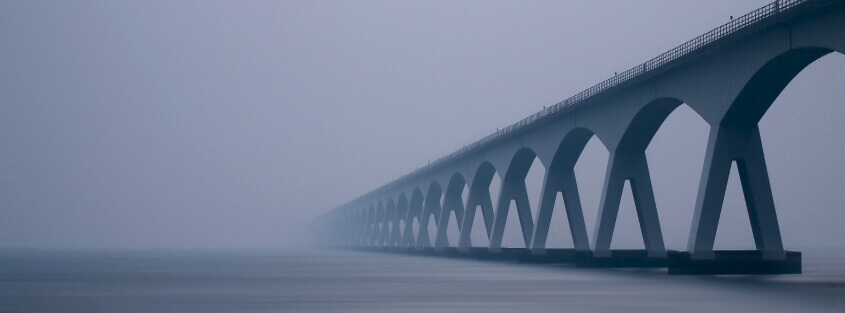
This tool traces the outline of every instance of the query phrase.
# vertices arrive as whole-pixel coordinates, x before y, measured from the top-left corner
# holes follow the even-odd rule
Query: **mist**
[[[480,138],[574,94],[764,4],[769,1],[664,1],[411,2],[395,1],[145,1],[139,3],[96,1],[11,1],[0,6],[0,188],[0,248],[43,249],[279,249],[303,243],[311,219]],[[759,124],[785,248],[843,246],[845,166],[845,105],[845,56],[833,53],[813,63],[788,86]],[[682,249],[687,241],[709,126],[686,105],[669,116],[647,151],[662,229],[668,249]],[[593,233],[608,151],[594,138],[575,167],[589,234]],[[738,177],[733,169],[715,246],[754,248]],[[629,190],[623,196],[613,247],[643,246]],[[556,209],[548,245],[567,245],[568,231],[560,209]],[[506,230],[504,246],[522,243],[513,211]],[[533,168],[528,177],[534,212],[543,172]]]

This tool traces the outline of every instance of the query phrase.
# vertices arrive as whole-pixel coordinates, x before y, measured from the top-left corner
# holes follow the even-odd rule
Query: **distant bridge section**
[[[645,150],[669,113],[685,102],[711,126],[687,248],[675,258],[689,265],[716,264],[714,273],[732,272],[718,262],[731,262],[732,256],[713,249],[731,164],[737,164],[757,250],[741,252],[769,265],[792,260],[782,243],[758,123],[779,94],[801,70],[826,54],[845,51],[845,0],[781,0],[768,4],[579,93],[347,203],[315,220],[315,236],[328,245],[350,247],[383,247],[403,251],[452,251],[456,253],[510,253],[500,247],[508,211],[515,202],[527,254],[543,256],[556,195],[562,193],[576,254],[587,255],[593,260],[615,257],[610,247],[624,184],[630,182],[645,247],[644,258],[661,259],[667,256],[658,216]],[[595,135],[610,152],[595,230],[591,237],[587,234],[573,168],[586,144]],[[546,170],[536,221],[532,216],[525,184],[526,173],[536,158]],[[469,237],[477,210],[481,209],[489,241],[488,247],[473,247]],[[457,217],[460,239],[450,244],[445,233],[452,213]],[[490,186],[494,173],[502,177],[500,194],[490,195]],[[433,242],[426,226],[432,218],[438,226]],[[498,197],[497,208],[492,206],[492,195]],[[469,192],[465,202],[462,196],[465,189]],[[416,232],[412,225],[422,225]]]

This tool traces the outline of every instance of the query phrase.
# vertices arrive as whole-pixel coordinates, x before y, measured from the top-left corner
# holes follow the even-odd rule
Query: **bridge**
[[[845,53],[845,0],[781,0],[768,4],[598,84],[359,197],[314,220],[314,236],[325,245],[360,249],[463,257],[571,262],[589,266],[668,266],[671,274],[769,273],[800,273],[800,253],[784,250],[770,183],[758,123],[779,94],[802,69],[821,57],[834,52]],[[686,251],[667,251],[664,245],[645,150],[665,119],[681,104],[687,104],[711,127]],[[713,248],[731,166],[735,163],[739,172],[756,250],[722,252]],[[609,158],[593,237],[587,235],[574,168],[587,142],[595,135],[608,150]],[[625,182],[630,183],[645,250],[611,250],[610,246]],[[557,193],[562,194],[574,248],[570,249],[545,249]],[[546,168],[536,221],[531,212],[525,178],[535,158]],[[526,249],[501,248],[505,224],[510,206],[514,202]],[[479,208],[489,241],[488,247],[472,247],[470,235]],[[458,223],[459,241],[451,244],[447,237],[448,220],[453,213]],[[490,185],[495,173],[502,177],[500,193],[491,196]],[[431,218],[438,224],[433,243],[426,226]],[[498,197],[496,209],[492,204],[492,196]],[[422,225],[416,233],[411,225]]]

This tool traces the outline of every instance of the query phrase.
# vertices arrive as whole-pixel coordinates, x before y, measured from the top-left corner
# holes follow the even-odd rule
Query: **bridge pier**
[[[413,230],[414,219],[419,223],[419,227],[422,228],[421,218],[422,214],[422,208],[424,200],[421,193],[419,191],[415,191],[412,195],[409,204],[408,212],[406,218],[404,233],[404,238],[400,246],[400,250],[406,250],[410,248],[416,247],[416,239]]]
[[[545,247],[555,203],[558,192],[562,193],[563,199],[573,243],[575,249],[581,251],[589,251],[590,249],[575,175],[574,168],[558,169],[550,167],[545,179],[544,187],[542,191],[536,226],[532,238],[532,244],[531,246],[532,254],[539,255],[545,254]]]
[[[392,224],[395,214],[395,205],[392,199],[389,199],[385,205],[384,214],[382,221],[381,232],[379,239],[379,245],[383,247],[387,247],[390,243],[390,237]]]
[[[711,128],[703,170],[700,183],[688,245],[691,259],[715,259],[713,247],[732,162],[736,162],[746,203],[753,236],[757,250],[761,251],[763,260],[783,260],[786,256],[782,242],[759,131],[757,125],[750,127],[734,127],[718,125]]]
[[[414,241],[415,243],[413,232],[413,222],[415,219],[411,216],[409,216],[405,225],[404,234],[403,232],[403,237],[399,245],[400,250],[407,250],[407,249],[415,246]]]
[[[437,250],[442,250],[449,246],[447,231],[448,225],[452,212],[454,212],[456,218],[458,230],[460,232],[465,213],[462,195],[465,186],[465,182],[459,176],[455,176],[449,184],[443,202],[443,207],[440,213],[440,218],[438,222],[438,229],[434,248]]]
[[[365,230],[363,240],[363,246],[372,246],[372,241],[373,225],[375,218],[375,210],[371,205],[366,213]]]
[[[418,248],[427,248],[432,247],[428,228],[429,220],[433,215],[435,224],[436,226],[439,221],[442,209],[440,201],[442,197],[442,192],[437,184],[432,184],[425,199],[421,217],[420,220],[420,224],[416,246]]]
[[[474,222],[476,209],[480,207],[482,211],[483,225],[489,240],[491,235],[494,216],[492,205],[492,201],[488,188],[490,187],[485,187],[485,190],[474,193],[471,192],[468,198],[460,233],[460,237],[458,245],[458,249],[464,251],[472,247],[471,238],[471,232]]]
[[[405,197],[400,197],[397,201],[395,215],[394,213],[393,225],[389,239],[389,246],[394,247],[400,247],[402,243],[402,227],[401,222],[407,223],[407,215],[408,205],[407,201]]]
[[[506,176],[502,186],[497,209],[495,214],[492,232],[490,240],[490,249],[493,253],[502,251],[501,244],[507,219],[511,201],[515,202],[524,242],[526,248],[530,246],[530,242],[533,231],[533,218],[530,209],[530,205],[524,180],[524,176],[520,178]]]
[[[552,160],[545,177],[539,205],[536,224],[530,246],[534,255],[546,255],[546,242],[556,199],[558,192],[562,194],[574,248],[578,251],[590,251],[589,241],[585,225],[581,203],[574,168],[585,146],[593,136],[593,132],[583,129],[576,129],[563,139],[556,153],[556,157]]]
[[[644,151],[635,153],[628,153],[614,149],[609,158],[593,243],[593,253],[595,257],[608,257],[612,255],[610,248],[611,243],[625,181],[629,181],[634,200],[644,244],[649,257],[665,257],[666,253],[656,208],[648,166]]]
[[[492,178],[495,173],[494,169],[488,164],[484,164],[478,171],[470,186],[467,202],[464,212],[464,216],[460,230],[460,238],[458,244],[458,251],[468,251],[472,249],[471,235],[477,208],[481,207],[484,225],[488,240],[491,236],[494,219],[494,213],[492,205],[492,199],[489,190]]]
[[[385,219],[385,215],[384,208],[383,204],[379,202],[376,208],[375,215],[375,219],[373,223],[372,244],[373,247],[379,247],[381,239],[383,223]]]

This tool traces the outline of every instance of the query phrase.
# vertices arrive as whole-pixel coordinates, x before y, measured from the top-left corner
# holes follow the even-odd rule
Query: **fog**
[[[103,1],[10,1],[0,7],[0,248],[54,249],[278,249],[304,242],[308,224],[314,218],[454,150],[570,96],[764,4],[769,1],[545,1],[541,2],[361,1],[139,1],[135,3]],[[813,63],[789,85],[760,123],[785,248],[844,246],[845,184],[845,89],[845,57],[835,53]],[[647,150],[662,229],[669,249],[685,249],[709,126],[687,106],[682,106],[669,117]],[[608,152],[594,137],[575,167],[589,235],[594,227]],[[754,247],[738,177],[733,168],[715,247]],[[630,190],[625,187],[613,247],[642,247]],[[571,245],[560,203],[553,219],[548,246]],[[542,172],[538,161],[527,177],[535,212]],[[519,227],[512,209],[503,245],[520,246]],[[473,235],[474,242],[484,242],[484,231]]]

